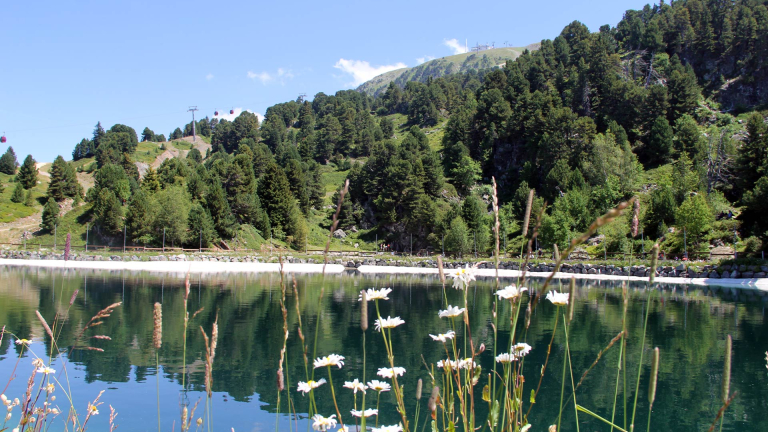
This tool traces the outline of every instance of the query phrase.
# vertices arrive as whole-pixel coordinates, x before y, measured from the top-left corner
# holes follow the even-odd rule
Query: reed
[[[650,431],[650,424],[652,409],[655,399],[657,386],[658,374],[660,362],[660,352],[658,346],[654,350],[652,360],[651,374],[648,393],[649,409],[647,431]]]
[[[327,264],[327,255],[330,248],[333,233],[338,225],[340,212],[342,207],[343,201],[348,191],[349,185],[349,179],[346,179],[344,186],[341,191],[339,197],[336,210],[333,216],[330,230],[329,235],[324,251],[324,258],[323,277],[325,274],[325,267]]]
[[[721,386],[721,401],[727,406],[729,400],[731,371],[732,351],[732,339],[731,335],[728,335],[726,341],[723,376]],[[722,431],[724,421],[724,417],[721,414],[720,431]]]
[[[529,225],[532,207],[535,191],[533,188],[529,192],[524,215],[523,226],[522,232],[524,237],[527,236]]]
[[[158,302],[154,303],[153,320],[154,325],[153,330],[153,345],[155,349],[156,365],[156,383],[157,405],[158,432],[160,432],[161,428],[160,401],[159,383],[160,381],[159,358],[159,351],[162,345],[162,305]]]

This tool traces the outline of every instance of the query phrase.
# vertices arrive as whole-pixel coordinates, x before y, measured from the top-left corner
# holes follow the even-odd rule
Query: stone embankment
[[[161,255],[113,255],[109,256],[74,253],[69,257],[73,261],[90,261],[153,262],[174,261],[205,262],[274,263],[278,262],[278,256],[244,255],[169,254]],[[668,265],[659,265],[656,270],[657,277],[666,277],[724,279],[742,279],[765,278],[768,273],[768,266],[722,265],[687,266],[681,263],[674,266]],[[645,265],[623,266],[604,264],[578,263],[564,263],[559,272],[578,274],[647,277],[651,275],[651,269]],[[437,268],[437,260],[413,260],[376,257],[378,258],[329,259],[328,263],[343,265],[348,268],[357,268],[361,266],[382,266],[432,268]],[[0,259],[63,260],[63,253],[28,251],[1,251]],[[532,263],[527,265],[526,272],[547,273],[554,271],[554,263]],[[319,264],[324,261],[320,258],[298,258],[286,255],[283,262],[297,264]],[[499,265],[500,270],[521,270],[521,263],[511,261],[502,261]],[[447,270],[475,264],[471,262],[455,261],[445,261],[444,266]],[[477,266],[482,269],[494,269],[493,262],[482,262]]]

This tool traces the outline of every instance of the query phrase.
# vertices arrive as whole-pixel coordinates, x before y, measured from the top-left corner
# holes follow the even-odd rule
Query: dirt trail
[[[0,223],[0,241],[4,242],[13,241],[18,241],[23,231],[35,232],[39,230],[42,219],[42,209],[35,214],[6,223]],[[73,199],[68,199],[59,204],[60,214],[62,217],[67,213],[73,209]]]

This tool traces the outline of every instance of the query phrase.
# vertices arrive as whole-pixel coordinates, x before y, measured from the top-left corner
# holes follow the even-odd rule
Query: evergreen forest
[[[562,249],[593,220],[620,202],[636,196],[641,205],[634,235],[632,213],[602,230],[588,248],[592,254],[639,252],[641,242],[659,240],[667,253],[707,254],[712,247],[729,245],[746,254],[760,254],[768,238],[768,171],[768,0],[680,0],[627,11],[615,27],[605,25],[594,31],[575,20],[554,37],[501,66],[390,85],[373,96],[352,89],[288,101],[267,108],[263,119],[245,111],[232,121],[204,118],[193,125],[204,151],[190,143],[192,122],[163,135],[146,128],[140,133],[119,123],[106,130],[99,122],[90,137],[75,145],[70,163],[60,156],[51,166],[47,192],[36,200],[44,207],[39,236],[50,235],[52,228],[69,218],[68,230],[81,234],[87,225],[92,239],[123,244],[123,229],[130,244],[229,248],[242,244],[254,248],[269,240],[297,250],[324,246],[344,180],[349,179],[349,190],[342,204],[339,227],[350,236],[346,247],[375,248],[374,242],[389,244],[392,250],[461,255],[490,253],[493,246],[492,179],[498,184],[502,246],[515,255],[520,250],[525,209],[530,189],[535,190],[532,215],[540,215],[538,245],[545,250]],[[20,164],[11,148],[0,159],[0,170],[8,179],[3,196],[22,206],[38,175],[31,155]],[[158,155],[170,148],[179,151],[152,167]],[[84,189],[78,177],[91,175],[92,185]],[[73,209],[65,214],[61,202],[73,199]]]

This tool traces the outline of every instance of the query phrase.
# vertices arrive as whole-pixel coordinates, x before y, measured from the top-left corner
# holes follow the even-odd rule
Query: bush
[[[752,236],[747,238],[743,240],[742,247],[743,247],[742,252],[747,254],[749,256],[758,256],[763,249],[762,241],[756,236]]]

